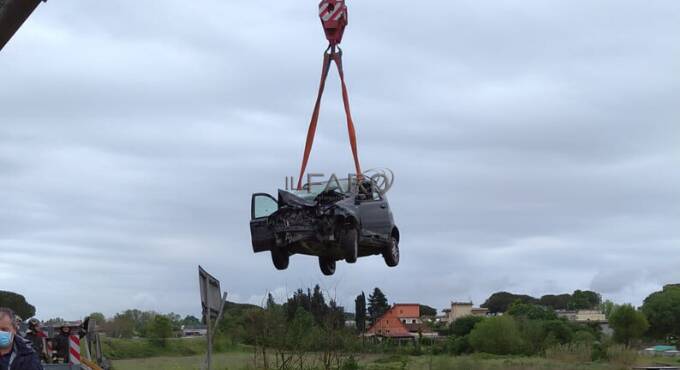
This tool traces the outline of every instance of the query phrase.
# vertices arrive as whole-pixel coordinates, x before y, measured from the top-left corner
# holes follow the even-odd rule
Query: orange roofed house
[[[397,338],[415,337],[421,334],[426,335],[433,335],[432,331],[427,326],[423,324],[420,318],[420,304],[394,304],[391,308],[376,320],[367,330],[367,335]]]

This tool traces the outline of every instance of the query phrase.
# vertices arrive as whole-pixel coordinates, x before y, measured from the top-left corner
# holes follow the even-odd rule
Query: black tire
[[[321,270],[324,275],[329,276],[333,275],[335,273],[336,267],[336,261],[332,257],[324,256],[320,256],[319,259],[319,265]]]
[[[352,228],[344,231],[340,241],[341,246],[347,263],[356,263],[358,256],[358,232],[356,228]]]
[[[286,270],[289,264],[289,254],[284,250],[274,247],[271,251],[272,262],[277,270]]]
[[[387,266],[392,267],[396,267],[399,263],[400,256],[399,247],[399,242],[396,237],[392,236],[390,240],[390,244],[386,247],[383,253],[383,257]]]

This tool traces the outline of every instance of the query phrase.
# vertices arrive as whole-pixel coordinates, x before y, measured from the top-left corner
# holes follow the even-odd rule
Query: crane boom
[[[0,50],[2,50],[16,32],[42,1],[43,2],[47,0],[0,0]]]

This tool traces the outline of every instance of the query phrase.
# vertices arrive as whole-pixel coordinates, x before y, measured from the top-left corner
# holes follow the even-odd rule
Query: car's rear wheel
[[[358,256],[358,232],[356,228],[351,228],[344,231],[340,243],[344,253],[346,263],[356,263]]]
[[[399,247],[399,243],[398,239],[393,235],[390,239],[390,244],[386,248],[383,253],[383,257],[387,266],[392,267],[396,267],[399,263],[400,256]]]
[[[319,265],[321,270],[324,275],[329,276],[333,275],[335,273],[336,265],[336,261],[332,257],[324,256],[320,256],[319,259]]]
[[[284,270],[288,268],[289,262],[289,256],[288,252],[279,248],[275,247],[271,250],[271,255],[274,266],[279,270]]]

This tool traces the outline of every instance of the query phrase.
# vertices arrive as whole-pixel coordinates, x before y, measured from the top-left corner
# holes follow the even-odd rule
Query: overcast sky
[[[350,22],[342,47],[363,168],[390,167],[397,175],[389,197],[401,235],[402,264],[390,270],[379,256],[360,259],[356,266],[339,262],[335,277],[322,276],[315,257],[293,256],[288,271],[275,271],[268,254],[252,254],[248,224],[251,192],[273,192],[298,170],[326,42],[317,15],[317,1],[213,0],[118,1],[53,0],[41,5],[0,55],[0,289],[19,292],[37,307],[37,316],[75,318],[97,310],[109,315],[130,308],[198,315],[197,267],[199,263],[221,280],[232,301],[259,303],[269,290],[280,300],[297,288],[319,284],[352,312],[356,294],[380,286],[392,302],[418,302],[442,309],[452,300],[472,300],[478,305],[493,292],[503,290],[536,296],[590,288],[617,302],[637,303],[666,283],[680,282],[680,42],[680,4],[677,0],[635,1],[350,1]],[[336,74],[331,73],[309,169],[314,172],[346,174],[353,169]]]

